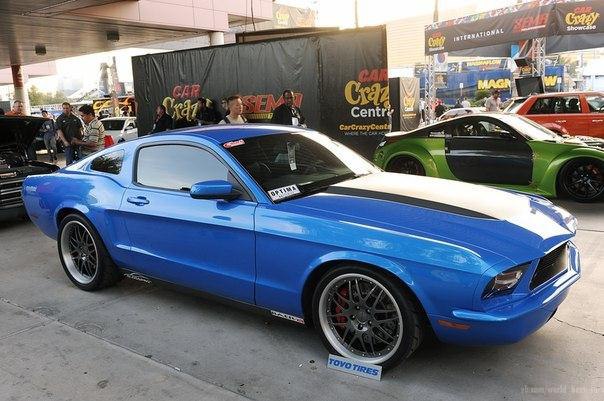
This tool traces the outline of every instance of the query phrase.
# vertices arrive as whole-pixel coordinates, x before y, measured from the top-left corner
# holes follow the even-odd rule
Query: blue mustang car
[[[576,229],[576,218],[544,199],[455,181],[383,172],[348,148],[319,133],[290,127],[252,125],[197,128],[144,137],[108,148],[55,173],[28,177],[23,184],[23,199],[31,220],[48,236],[57,240],[60,260],[69,279],[82,290],[94,290],[114,284],[122,275],[172,283],[256,306],[282,318],[314,325],[330,352],[388,368],[414,352],[430,329],[444,342],[471,345],[503,344],[520,340],[547,323],[580,275],[579,254],[572,242]]]

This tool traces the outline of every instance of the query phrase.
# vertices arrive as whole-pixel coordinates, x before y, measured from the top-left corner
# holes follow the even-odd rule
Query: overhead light
[[[119,33],[120,32],[114,31],[107,31],[106,36],[108,41],[114,42],[118,42],[120,38]]]
[[[36,45],[35,47],[35,51],[36,55],[46,55],[46,49],[45,45]]]

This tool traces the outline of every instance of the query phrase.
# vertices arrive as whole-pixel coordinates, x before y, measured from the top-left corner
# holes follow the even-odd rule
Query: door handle
[[[554,122],[559,123],[566,123],[566,120],[557,120]]]
[[[142,196],[139,196],[135,197],[129,197],[127,198],[127,202],[140,206],[144,205],[149,204],[149,200],[146,198]]]

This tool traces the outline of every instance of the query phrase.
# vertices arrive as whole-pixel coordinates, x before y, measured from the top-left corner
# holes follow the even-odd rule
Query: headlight
[[[500,295],[512,292],[527,268],[528,268],[529,264],[524,264],[505,271],[499,274],[492,279],[483,291],[482,298],[486,299],[496,295]]]

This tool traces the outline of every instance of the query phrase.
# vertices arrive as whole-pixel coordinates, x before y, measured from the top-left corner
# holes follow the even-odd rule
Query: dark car
[[[50,173],[58,170],[58,166],[33,160],[28,150],[45,119],[36,117],[18,117],[0,116],[0,221],[26,214],[21,195],[21,189],[24,179],[29,175]]]

